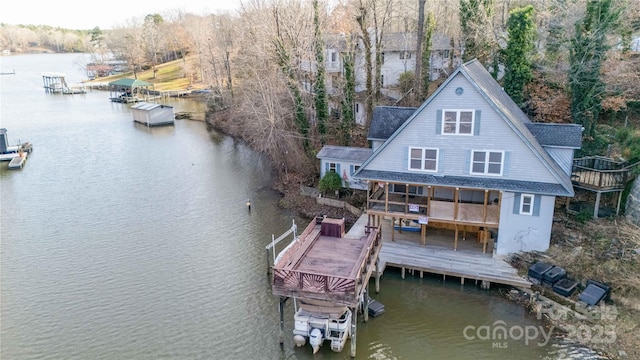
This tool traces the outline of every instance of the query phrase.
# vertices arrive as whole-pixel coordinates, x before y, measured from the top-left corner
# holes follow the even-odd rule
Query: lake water
[[[291,334],[293,318],[292,306],[287,304],[285,344],[278,344],[278,300],[271,294],[264,249],[271,239],[289,228],[293,219],[303,228],[309,222],[277,207],[278,195],[270,189],[271,171],[268,162],[242,144],[230,138],[208,130],[203,122],[178,119],[174,125],[151,129],[133,122],[128,105],[111,103],[107,92],[93,91],[80,95],[45,94],[41,72],[66,72],[69,84],[85,79],[81,66],[89,60],[85,54],[39,54],[0,57],[2,72],[17,71],[0,77],[0,127],[7,128],[10,145],[26,140],[35,147],[23,170],[7,170],[7,162],[0,163],[1,225],[0,239],[1,321],[0,359],[349,359],[349,343],[342,353],[332,353],[327,346],[313,357],[310,347],[294,348]],[[469,285],[462,287],[454,280],[443,284],[440,278],[401,278],[397,272],[387,270],[381,283],[381,293],[373,295],[387,307],[384,315],[358,324],[357,359],[527,359],[592,358],[586,350],[565,345],[557,337],[540,347],[541,338],[526,344],[523,338],[498,343],[479,339],[469,330],[503,321],[508,328],[540,327],[536,319],[494,291],[483,291]],[[178,111],[203,112],[202,102],[176,98],[168,102]],[[244,206],[247,198],[253,199],[251,212]]]

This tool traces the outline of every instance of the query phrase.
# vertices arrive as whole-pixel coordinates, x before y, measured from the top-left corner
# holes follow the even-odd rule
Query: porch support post
[[[596,219],[598,218],[599,208],[601,196],[601,192],[599,190],[596,194],[596,197],[594,209],[593,218]]]
[[[391,234],[391,241],[395,241],[394,237],[395,235],[395,228],[396,218],[394,217],[392,217],[392,221]]]
[[[389,203],[388,205],[389,197],[389,183],[387,182],[386,181],[384,186],[385,194],[385,213],[388,213],[389,209]]]
[[[409,184],[406,184],[405,182],[405,205],[404,212],[407,213],[409,212],[408,207],[409,201],[408,203],[409,195]]]
[[[454,220],[457,220],[458,218],[458,210],[459,192],[459,188],[455,188],[454,195]],[[457,236],[456,239],[457,241]],[[456,228],[457,230],[457,227]]]
[[[624,192],[620,191],[618,197],[616,209],[616,216],[620,215],[619,214],[621,202],[622,194]]]
[[[430,207],[431,203],[432,193],[434,190],[431,186],[428,186],[427,199],[427,217],[431,216],[430,215]]]
[[[488,200],[488,190],[485,190],[484,197],[483,215],[482,222],[485,223],[486,223],[487,212]]]
[[[458,237],[459,236],[458,232],[459,232],[458,228],[458,224],[454,224],[455,228],[455,234],[454,247],[454,251],[457,251]]]
[[[426,224],[420,224],[421,228],[421,243],[422,245],[426,245],[426,226],[427,228]]]

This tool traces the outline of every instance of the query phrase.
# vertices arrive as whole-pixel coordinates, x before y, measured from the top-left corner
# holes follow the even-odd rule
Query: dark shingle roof
[[[582,140],[582,126],[577,124],[563,124],[541,123],[527,123],[526,125],[529,130],[542,146],[565,147],[576,149],[580,149]]]
[[[523,142],[531,148],[547,166],[569,193],[573,193],[573,185],[561,167],[550,156],[533,135],[527,126],[531,121],[518,106],[506,93],[477,59],[474,59],[460,66],[458,70],[468,78],[479,88],[491,105],[504,115],[504,117],[508,124],[513,127],[516,133],[522,138]]]
[[[372,152],[372,149],[368,148],[351,147],[330,145],[325,145],[316,156],[319,159],[332,159],[348,161],[359,162],[363,162],[368,159]]]
[[[376,106],[373,111],[373,115],[368,135],[368,140],[387,140],[416,110],[416,108],[389,106]]]
[[[452,176],[435,176],[430,174],[418,173],[408,173],[361,169],[357,173],[356,179],[376,181],[386,181],[402,183],[469,188],[474,188],[513,192],[524,192],[536,194],[546,194],[558,196],[573,196],[573,192],[569,192],[560,184],[525,181],[511,180],[496,178],[487,178]]]

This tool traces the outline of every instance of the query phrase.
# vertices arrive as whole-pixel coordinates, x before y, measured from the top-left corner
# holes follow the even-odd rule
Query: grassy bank
[[[153,69],[144,70],[137,73],[137,79],[145,81],[153,84],[156,91],[167,91],[171,90],[178,91],[204,89],[208,87],[204,82],[193,79],[189,69],[194,69],[198,67],[195,65],[196,59],[194,56],[189,56],[184,59],[175,60],[157,65],[155,76],[154,75]],[[109,82],[124,78],[134,78],[133,72],[129,72],[110,76],[97,78],[86,83],[98,83]]]

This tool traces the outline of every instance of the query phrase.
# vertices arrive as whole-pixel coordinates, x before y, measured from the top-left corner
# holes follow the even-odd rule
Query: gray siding
[[[552,158],[556,161],[565,173],[569,176],[571,175],[572,168],[574,156],[574,150],[569,148],[564,148],[544,147]]]
[[[540,203],[537,216],[533,215],[526,215],[514,214],[514,204],[516,197],[516,193],[503,192],[500,214],[500,225],[496,250],[497,255],[505,255],[511,253],[522,251],[544,251],[548,250],[550,240],[555,201],[555,196],[539,196]]]
[[[438,174],[442,175],[479,177],[483,175],[469,175],[468,155],[470,150],[500,150],[506,152],[502,179],[557,183],[557,180],[544,164],[513,130],[486,101],[464,76],[458,74],[415,118],[406,124],[406,128],[388,143],[384,149],[367,165],[367,169],[403,172],[408,172],[408,146],[436,148],[441,150]],[[474,136],[456,135],[439,135],[436,130],[438,109],[460,109],[481,110],[479,134]],[[464,93],[459,97],[454,91],[460,86]],[[495,178],[495,176],[485,175],[487,177]]]

